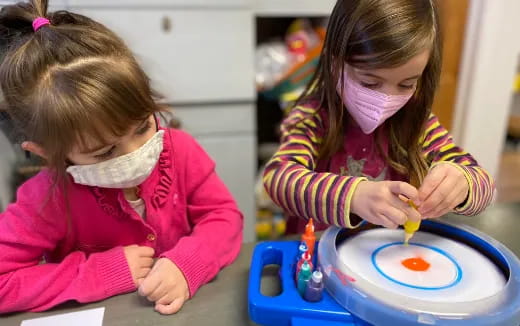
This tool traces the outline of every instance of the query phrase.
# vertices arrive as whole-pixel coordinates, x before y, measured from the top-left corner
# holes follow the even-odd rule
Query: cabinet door
[[[126,9],[95,9],[83,8],[78,11],[106,25],[122,37],[133,51],[151,78],[154,86],[171,103],[184,103],[247,100],[254,100],[253,41],[253,16],[249,10],[169,10],[147,9],[138,10]]]
[[[241,210],[244,215],[244,242],[255,241],[254,228],[256,216],[255,212],[254,189],[255,178],[256,144],[256,139],[253,134],[247,135],[247,134],[242,135],[217,136],[209,137],[197,137],[199,142],[213,159],[217,165],[216,169],[218,174],[236,199]]]

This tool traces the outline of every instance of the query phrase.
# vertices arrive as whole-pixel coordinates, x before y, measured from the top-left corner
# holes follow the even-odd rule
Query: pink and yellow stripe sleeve
[[[350,218],[350,202],[355,189],[360,182],[367,179],[359,177],[340,176],[336,174],[315,172],[318,150],[323,138],[324,128],[322,118],[315,109],[300,106],[293,109],[287,118],[282,124],[282,133],[281,146],[266,166],[263,179],[265,188],[272,199],[289,214],[307,219],[312,218],[327,224],[353,228],[359,225],[352,225]]]
[[[469,185],[469,194],[466,202],[456,209],[456,213],[469,216],[476,215],[483,211],[492,201],[495,189],[494,180],[477,162],[470,154],[454,144],[452,137],[449,133],[439,122],[437,116],[431,115],[426,127],[425,134],[423,140],[423,152],[432,168],[439,164],[451,164],[460,170],[465,176]]]

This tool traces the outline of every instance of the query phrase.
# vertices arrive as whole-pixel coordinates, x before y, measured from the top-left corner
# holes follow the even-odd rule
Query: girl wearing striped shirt
[[[470,154],[454,144],[451,136],[432,113],[431,109],[441,70],[441,38],[436,6],[433,0],[338,0],[330,18],[327,35],[318,69],[309,86],[282,124],[281,146],[267,165],[264,175],[265,188],[274,201],[289,214],[287,233],[302,232],[307,219],[312,218],[318,221],[317,230],[332,225],[354,228],[364,221],[394,229],[409,219],[436,218],[450,212],[467,215],[477,215],[492,201],[495,182]],[[408,198],[419,207],[418,212],[405,203]]]

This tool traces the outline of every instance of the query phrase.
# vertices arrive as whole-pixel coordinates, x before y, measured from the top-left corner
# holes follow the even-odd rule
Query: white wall
[[[472,0],[470,4],[469,20],[467,25],[465,46],[463,56],[454,124],[452,132],[457,143],[474,155],[477,159],[492,175],[497,176],[501,153],[503,148],[512,96],[512,84],[517,65],[520,52],[520,0]]]

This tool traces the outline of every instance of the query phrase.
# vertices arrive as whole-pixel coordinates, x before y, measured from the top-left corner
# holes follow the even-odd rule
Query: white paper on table
[[[91,309],[87,310],[44,317],[27,320],[22,321],[21,326],[68,326],[72,325],[77,326],[102,326],[105,308],[106,307]]]

